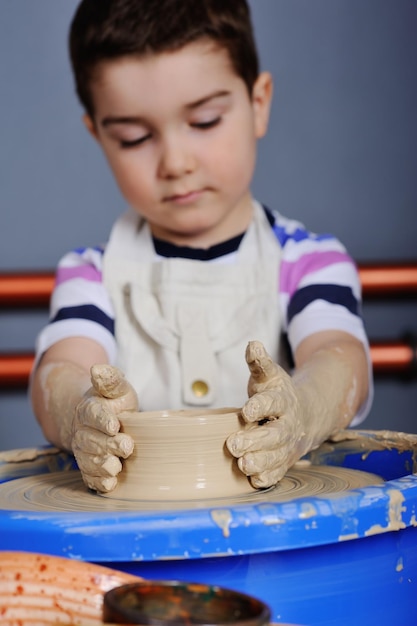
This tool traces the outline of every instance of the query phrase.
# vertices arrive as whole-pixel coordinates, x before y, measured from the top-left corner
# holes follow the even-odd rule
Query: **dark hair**
[[[258,58],[247,0],[82,0],[71,23],[69,42],[71,60],[78,97],[88,113],[93,116],[93,104],[90,89],[95,70],[101,62],[127,56],[138,56],[176,50],[187,44],[203,38],[209,38],[228,51],[234,70],[244,81],[250,94],[259,72]]]

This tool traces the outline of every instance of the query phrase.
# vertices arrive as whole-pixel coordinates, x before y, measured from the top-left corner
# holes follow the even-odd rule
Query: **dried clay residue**
[[[405,529],[406,525],[402,519],[402,513],[406,511],[406,507],[403,506],[405,499],[404,495],[398,489],[392,489],[388,491],[389,497],[388,518],[386,527],[378,524],[372,526],[365,532],[365,536],[369,536],[395,530]]]
[[[230,536],[230,526],[232,519],[231,511],[227,509],[216,509],[211,511],[211,516],[215,524],[219,526],[222,531],[224,537],[226,538]]]
[[[0,462],[9,463],[17,463],[29,461],[34,461],[40,458],[47,456],[54,455],[60,452],[57,448],[52,447],[50,448],[30,448],[10,450],[0,452]]]
[[[309,454],[308,457],[314,463],[319,464],[327,461],[323,460],[330,455],[340,454],[343,457],[349,454],[362,452],[364,461],[370,453],[376,451],[391,450],[395,450],[400,453],[408,451],[412,452],[412,466],[409,473],[417,473],[417,434],[413,434],[388,430],[372,431],[345,429],[335,433],[317,449]]]

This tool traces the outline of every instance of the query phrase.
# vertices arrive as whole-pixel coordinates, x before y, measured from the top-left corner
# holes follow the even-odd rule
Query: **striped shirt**
[[[312,333],[327,330],[339,330],[347,332],[360,340],[368,352],[368,345],[361,314],[361,286],[355,264],[341,243],[333,235],[320,235],[310,232],[300,223],[264,208],[281,251],[279,294],[283,334],[287,337],[292,354],[302,340]],[[110,363],[115,363],[117,352],[113,306],[102,280],[102,264],[105,245],[93,248],[79,248],[64,256],[58,265],[55,286],[51,299],[49,324],[39,334],[36,347],[37,358],[57,341],[74,336],[84,336],[99,342],[107,352]],[[181,247],[154,238],[155,261],[168,257],[188,258],[210,263],[233,263],[236,259],[238,249],[244,234],[207,249]],[[369,409],[371,397],[365,406],[354,423],[364,418]]]

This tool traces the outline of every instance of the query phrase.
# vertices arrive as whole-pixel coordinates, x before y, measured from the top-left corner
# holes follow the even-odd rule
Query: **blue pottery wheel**
[[[37,484],[53,484],[54,476],[60,475],[71,481],[80,478],[69,455],[39,449],[36,459],[18,462],[0,461],[0,508],[7,489],[14,488],[23,505],[0,509],[0,550],[39,552],[89,561],[152,579],[173,579],[221,585],[258,597],[271,607],[272,621],[308,625],[333,625],[342,626],[416,624],[417,620],[416,592],[417,588],[417,477],[413,473],[416,469],[417,435],[384,432],[350,431],[349,439],[325,444],[309,456],[314,464],[354,469],[377,474],[383,478],[383,484],[335,493],[296,498],[283,502],[273,502],[265,491],[265,498],[232,505],[204,503],[197,508],[165,509],[142,511],[58,511],[24,510],[23,501],[28,490],[25,480]]]

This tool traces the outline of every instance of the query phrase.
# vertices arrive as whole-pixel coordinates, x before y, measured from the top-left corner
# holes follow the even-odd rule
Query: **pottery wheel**
[[[345,491],[383,483],[384,481],[377,475],[347,468],[321,465],[311,465],[306,467],[292,468],[276,487],[265,490],[253,491],[234,497],[213,499],[180,501],[162,501],[124,500],[115,498],[103,497],[87,490],[78,471],[63,471],[12,480],[0,485],[0,509],[5,510],[74,512],[101,511],[143,511],[204,508],[216,506],[246,504],[255,504],[259,502],[275,503],[316,496],[321,497]]]

